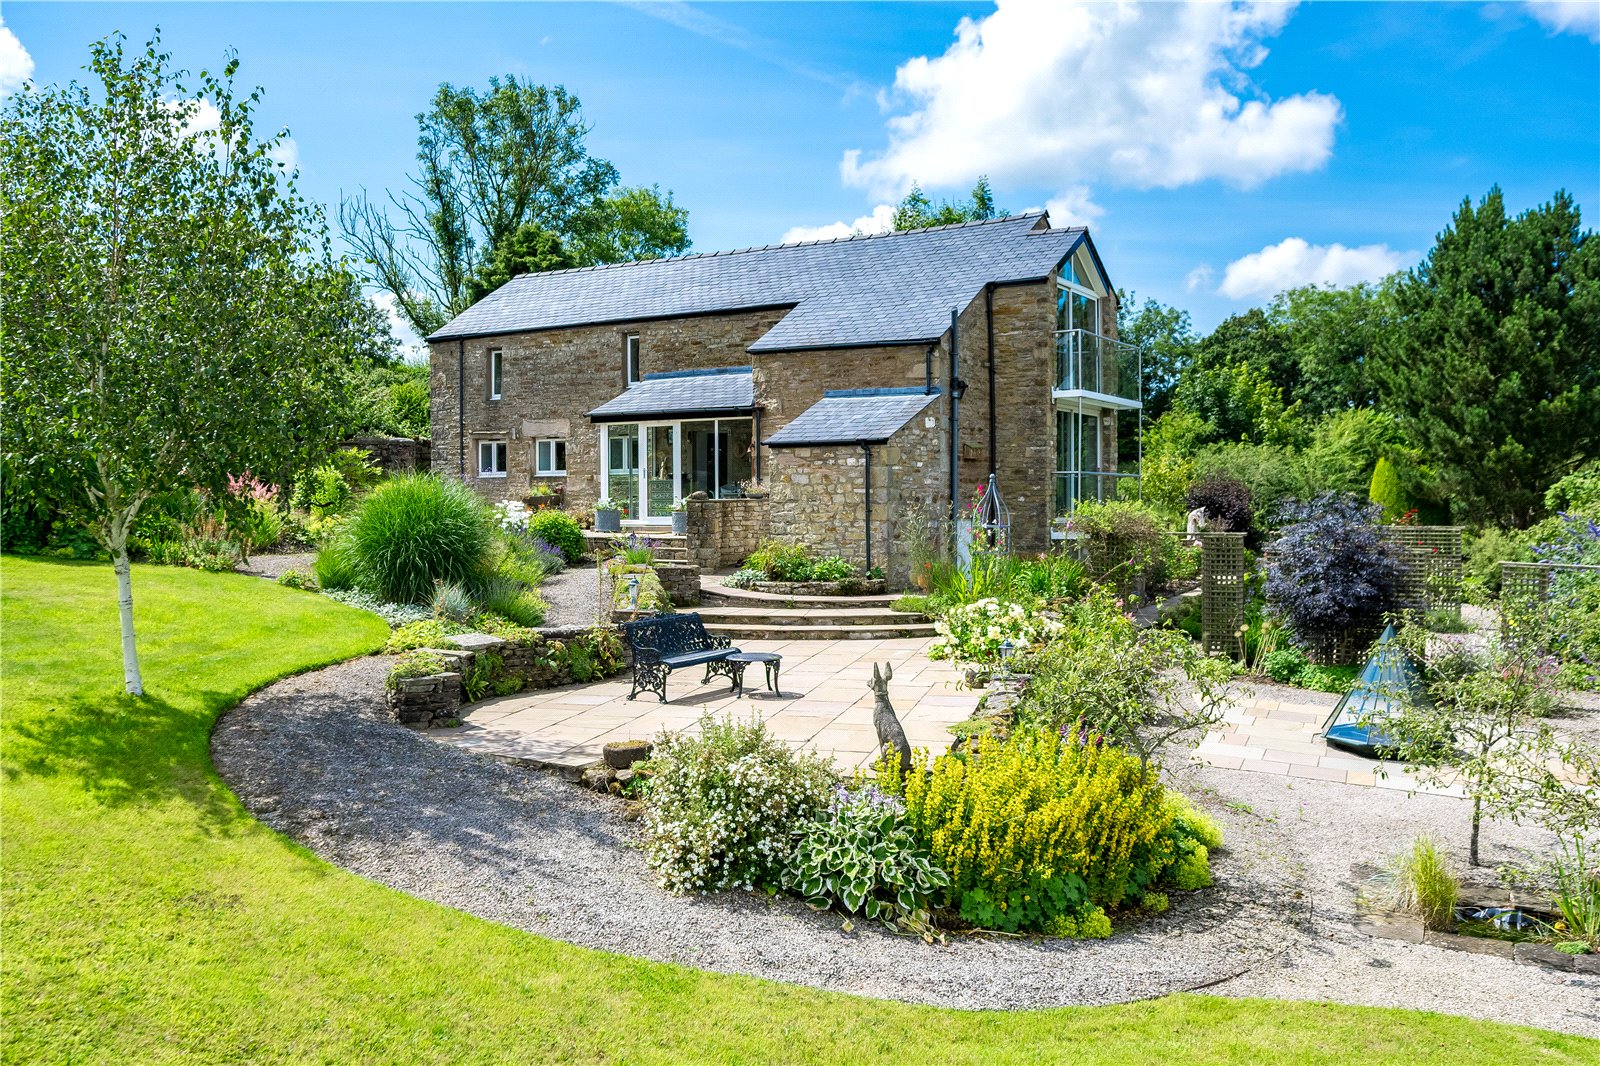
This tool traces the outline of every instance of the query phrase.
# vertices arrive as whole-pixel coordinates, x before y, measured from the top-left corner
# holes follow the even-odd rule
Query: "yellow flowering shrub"
[[[880,766],[880,786],[904,796],[908,826],[951,879],[948,902],[967,921],[982,927],[1075,936],[1109,936],[1108,910],[1160,899],[1155,887],[1191,888],[1209,883],[1208,842],[1221,843],[1215,825],[1177,796],[1166,793],[1155,777],[1143,775],[1138,758],[1112,745],[1066,739],[1050,730],[1021,730],[1005,741],[984,740],[974,752],[929,757],[918,751],[911,772],[902,779],[891,765]]]

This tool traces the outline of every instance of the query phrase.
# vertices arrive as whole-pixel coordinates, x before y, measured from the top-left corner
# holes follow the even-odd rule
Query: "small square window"
[[[501,349],[491,349],[488,354],[487,380],[488,384],[488,400],[501,400],[503,393],[503,353]]]
[[[626,385],[631,385],[638,382],[641,376],[640,351],[640,336],[631,334],[625,336],[625,365]]]
[[[505,477],[507,472],[508,446],[505,441],[481,441],[478,446],[479,468],[479,476],[484,478]]]
[[[557,439],[541,439],[536,442],[535,450],[536,474],[540,476],[563,476],[567,475],[566,462],[566,441]]]

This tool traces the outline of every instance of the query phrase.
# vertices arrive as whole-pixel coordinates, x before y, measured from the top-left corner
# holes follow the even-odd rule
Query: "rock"
[[[614,770],[609,766],[601,764],[587,768],[584,772],[581,779],[584,786],[600,792],[607,791],[615,776]]]
[[[626,768],[617,771],[616,778],[617,782],[621,784],[625,784],[637,776],[636,772],[630,768]]]

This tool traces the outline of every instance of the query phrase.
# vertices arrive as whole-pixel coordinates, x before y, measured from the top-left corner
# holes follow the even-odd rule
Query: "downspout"
[[[465,403],[464,356],[464,338],[458,341],[458,433],[459,455],[458,462],[459,476],[465,481],[465,463],[466,445],[464,429]]]
[[[992,475],[997,474],[997,409],[994,318],[993,303],[994,282],[985,284],[985,301],[987,330],[988,384],[988,431],[989,453],[988,472]]]
[[[929,344],[925,354],[925,395],[930,395],[934,392],[933,379],[933,353],[937,342]]]
[[[756,407],[753,413],[754,417],[753,440],[755,454],[754,459],[754,481],[761,482],[761,417],[762,411],[761,407]]]
[[[959,424],[959,402],[957,398],[958,364],[959,354],[957,309],[951,308],[950,345],[950,463],[951,521],[956,521],[959,516],[959,472],[958,468]]]
[[[871,446],[863,441],[861,445],[865,459],[864,494],[864,518],[865,550],[866,560],[864,570],[869,576],[872,569],[871,540],[872,529],[871,516],[871,476],[872,472],[871,461]]]

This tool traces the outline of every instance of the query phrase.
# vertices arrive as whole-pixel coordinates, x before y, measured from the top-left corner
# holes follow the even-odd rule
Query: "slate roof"
[[[950,310],[967,305],[986,284],[1038,280],[1047,277],[1087,236],[1083,228],[1049,229],[1047,216],[1040,212],[999,219],[899,232],[517,276],[429,336],[434,341],[597,324],[767,308],[791,308],[774,327],[748,347],[751,353],[935,341],[948,329]]]
[[[650,418],[747,412],[755,406],[752,367],[734,367],[654,373],[646,375],[618,396],[588,413],[589,420],[597,422],[614,422]]]
[[[940,392],[925,393],[922,389],[911,387],[827,391],[821,399],[763,442],[771,447],[795,447],[826,444],[883,443],[940,396]]]

